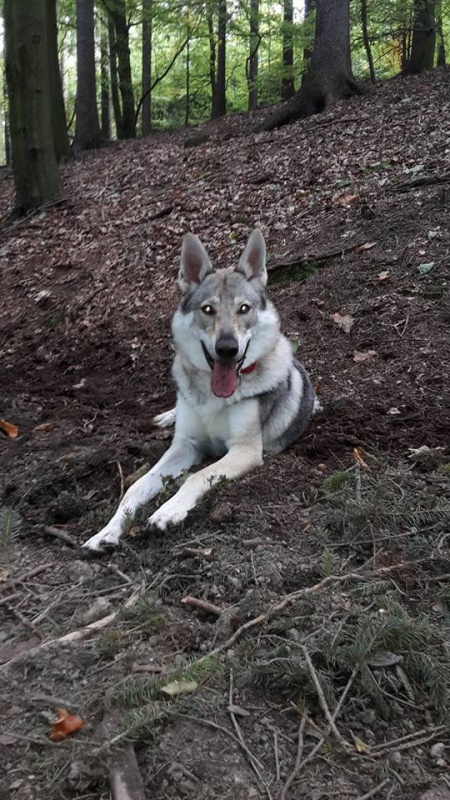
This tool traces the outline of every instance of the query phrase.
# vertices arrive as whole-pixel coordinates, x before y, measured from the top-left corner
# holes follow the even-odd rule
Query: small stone
[[[430,755],[434,760],[443,758],[446,750],[446,745],[442,742],[436,742],[431,746],[430,751]]]
[[[398,750],[392,752],[389,757],[389,762],[394,768],[399,766],[401,764],[402,758],[401,754]]]
[[[71,582],[85,581],[93,577],[95,573],[95,570],[93,566],[85,561],[77,560],[68,565],[68,572]]]
[[[72,519],[81,517],[86,512],[86,503],[82,500],[69,492],[63,491],[58,496],[49,506],[46,515],[48,522],[53,523],[65,523]]]

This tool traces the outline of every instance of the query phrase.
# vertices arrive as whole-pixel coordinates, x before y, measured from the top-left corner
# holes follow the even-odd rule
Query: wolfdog
[[[150,516],[148,524],[164,531],[169,525],[182,522],[213,484],[222,477],[228,480],[235,479],[262,464],[263,452],[279,454],[304,432],[319,405],[305,367],[294,358],[290,342],[280,332],[279,318],[265,291],[267,280],[265,241],[260,230],[254,229],[237,266],[214,271],[205,248],[196,236],[188,233],[183,240],[178,281],[183,296],[172,321],[172,331],[175,354],[172,372],[177,388],[176,408],[155,417],[155,423],[163,428],[175,423],[175,433],[171,446],[155,466],[128,489],[114,515],[105,527],[83,545],[87,550],[99,552],[118,543],[124,528],[140,506],[146,504],[162,490],[164,477],[179,475],[208,456],[219,458],[214,463],[188,476],[179,490]]]

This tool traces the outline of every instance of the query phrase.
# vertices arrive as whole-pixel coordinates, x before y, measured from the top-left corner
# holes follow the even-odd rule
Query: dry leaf
[[[171,697],[177,696],[181,694],[192,693],[197,689],[198,685],[197,681],[189,680],[175,680],[163,687],[161,687],[161,691]]]
[[[333,321],[347,333],[349,333],[355,321],[353,317],[349,314],[343,315],[337,312],[332,315]]]
[[[340,205],[346,205],[357,202],[361,199],[359,194],[348,194],[341,197],[340,197],[338,201]]]
[[[384,270],[379,273],[378,274],[378,280],[381,282],[389,280],[391,276],[391,274],[389,270]]]
[[[367,242],[362,245],[358,248],[358,251],[363,251],[368,250],[376,246],[377,242],[375,241],[373,242]]]
[[[10,570],[5,568],[4,569],[0,569],[0,583],[5,582],[8,578],[10,574]]]
[[[0,428],[8,437],[13,438],[17,438],[19,431],[18,427],[0,418]]]
[[[370,350],[363,352],[355,351],[353,357],[353,361],[357,363],[359,363],[367,360],[372,358],[376,355],[376,351],[372,350]]]
[[[353,735],[353,739],[355,747],[355,748],[358,753],[369,754],[371,753],[371,747],[365,743],[358,737]]]
[[[55,423],[49,422],[45,422],[47,423],[42,423],[38,425],[33,428],[33,432],[46,432],[51,430],[55,427]]]
[[[366,463],[362,456],[362,452],[364,452],[359,448],[354,448],[353,451],[353,455],[354,461],[362,467],[366,469],[370,469],[369,465]]]
[[[83,728],[85,723],[80,717],[70,714],[66,709],[60,708],[57,711],[57,717],[52,726],[52,731],[49,738],[54,742],[61,741],[69,735]]]

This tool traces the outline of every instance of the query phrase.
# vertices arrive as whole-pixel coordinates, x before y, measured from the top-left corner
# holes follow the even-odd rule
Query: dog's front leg
[[[183,471],[189,468],[199,460],[199,453],[191,439],[179,439],[175,438],[171,446],[156,465],[129,488],[123,498],[116,512],[107,525],[98,533],[84,543],[83,548],[88,551],[95,552],[102,552],[105,547],[117,545],[126,525],[140,507],[148,502],[159,493],[163,485],[163,478],[167,476],[177,476]]]
[[[178,492],[158,509],[149,519],[149,525],[154,526],[161,530],[165,530],[169,524],[176,524],[184,520],[190,510],[196,506],[199,501],[212,486],[222,477],[228,480],[236,479],[262,464],[262,440],[260,435],[255,435],[255,439],[251,441],[241,442],[232,445],[228,453],[217,462],[189,476]]]

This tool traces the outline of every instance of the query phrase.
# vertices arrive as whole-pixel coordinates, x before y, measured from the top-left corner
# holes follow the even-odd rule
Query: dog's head
[[[250,236],[243,253],[236,267],[214,271],[205,248],[196,236],[188,233],[183,240],[180,269],[178,278],[183,297],[174,327],[175,343],[197,368],[211,371],[211,391],[218,397],[230,397],[237,389],[241,372],[252,368],[255,360],[251,343],[267,305],[264,291],[267,282],[266,251],[263,235],[259,229],[255,229]]]

